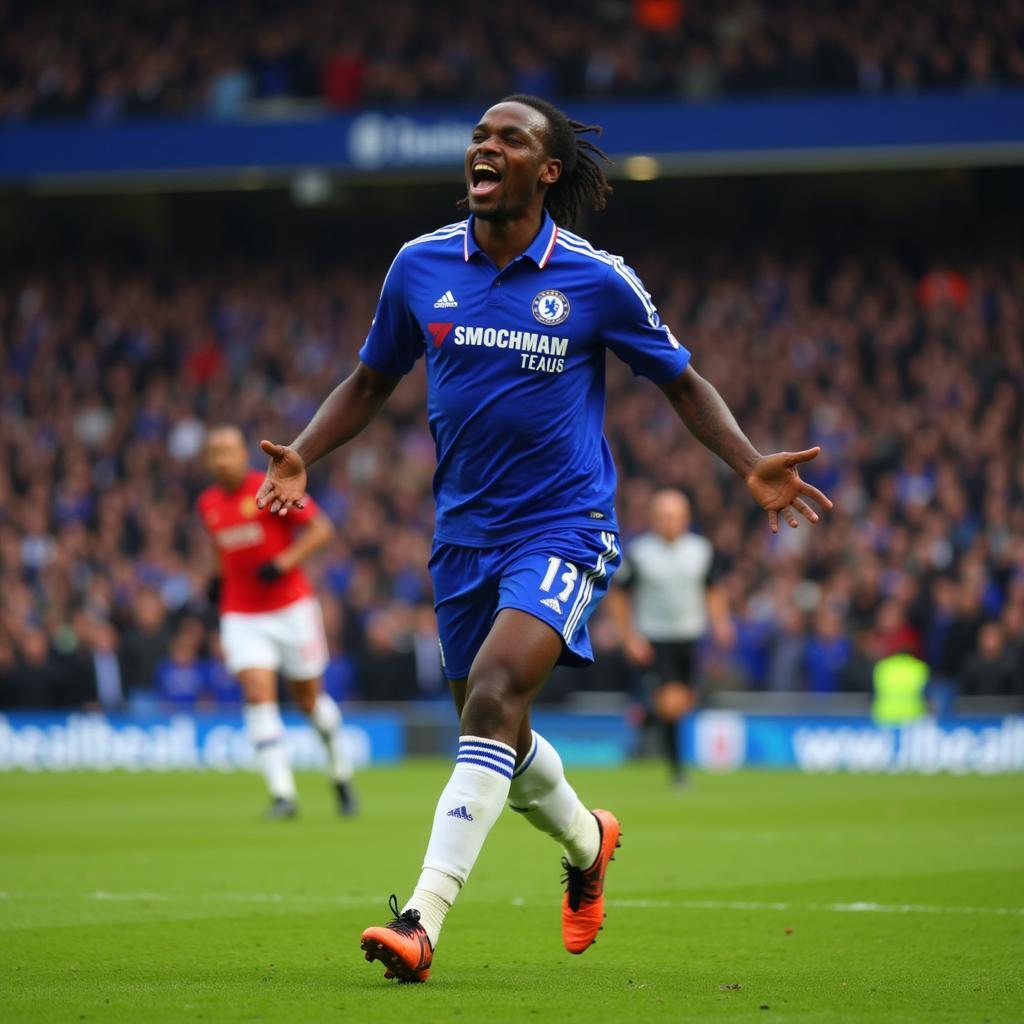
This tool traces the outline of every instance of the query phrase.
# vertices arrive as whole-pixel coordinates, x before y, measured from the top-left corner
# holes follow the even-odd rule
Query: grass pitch
[[[416,878],[436,796],[448,775],[448,764],[429,762],[367,772],[358,779],[364,810],[357,820],[336,819],[324,780],[302,776],[303,817],[286,823],[262,822],[263,793],[256,777],[243,775],[10,774],[0,776],[0,1021],[392,1021],[429,1022],[824,1021],[1018,1021],[1024,1018],[1024,778],[807,777],[770,773],[698,778],[687,792],[669,790],[657,765],[572,773],[583,800],[615,809],[623,821],[624,844],[608,875],[608,920],[599,942],[581,958],[562,951],[559,930],[559,850],[511,813],[501,819],[446,927],[429,984],[398,987],[362,959],[357,940],[365,925],[385,922],[390,891],[403,898]]]

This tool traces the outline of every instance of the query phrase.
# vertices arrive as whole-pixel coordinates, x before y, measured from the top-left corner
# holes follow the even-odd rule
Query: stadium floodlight
[[[661,167],[659,161],[652,157],[644,155],[634,155],[624,161],[623,168],[626,175],[630,180],[641,181],[649,181],[658,178],[661,172]]]
[[[329,175],[321,169],[307,169],[295,174],[291,180],[291,196],[294,204],[304,206],[313,206],[320,205],[328,201],[331,196],[331,183]]]

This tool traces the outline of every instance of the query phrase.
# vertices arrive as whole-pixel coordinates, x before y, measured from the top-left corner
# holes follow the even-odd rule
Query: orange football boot
[[[600,840],[598,856],[588,869],[574,867],[563,857],[562,864],[566,872],[563,878],[566,888],[562,909],[562,931],[565,948],[572,954],[581,954],[595,942],[604,918],[604,878],[608,863],[614,859],[614,850],[620,846],[621,825],[613,814],[606,810],[593,810],[598,823]]]
[[[429,976],[433,953],[429,938],[420,922],[420,911],[411,908],[403,912],[399,911],[396,896],[392,894],[389,905],[394,917],[386,926],[368,928],[362,934],[360,943],[367,961],[379,960],[385,965],[385,979],[397,978],[400,982],[425,982]]]

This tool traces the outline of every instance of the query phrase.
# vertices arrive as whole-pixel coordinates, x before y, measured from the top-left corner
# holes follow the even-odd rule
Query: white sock
[[[420,922],[426,931],[432,947],[436,948],[437,941],[445,916],[450,909],[461,887],[461,883],[454,877],[444,872],[431,868],[424,867],[412,894],[403,909],[414,908],[420,912]]]
[[[436,945],[444,918],[469,875],[488,833],[499,816],[507,796],[515,760],[515,750],[500,741],[462,735],[454,770],[438,802],[421,875],[412,896],[402,909],[416,908],[432,946]]]
[[[308,718],[322,739],[327,750],[330,766],[331,777],[338,782],[348,781],[353,775],[351,766],[345,754],[342,732],[342,714],[337,704],[328,694],[321,692],[317,697]]]
[[[592,812],[578,801],[570,827],[562,835],[554,837],[563,845],[569,864],[579,868],[590,868],[596,860],[600,849],[601,834],[597,819]]]
[[[533,731],[533,743],[530,751],[513,774],[508,799],[510,808],[520,814],[536,828],[556,839],[564,847],[569,864],[586,869],[596,860],[600,845],[600,832],[596,818],[582,803],[566,779],[562,762],[556,750],[539,734]]]
[[[278,706],[275,702],[245,704],[243,714],[248,737],[255,751],[258,763],[272,797],[292,800],[296,799],[296,790],[285,739],[284,728]]]

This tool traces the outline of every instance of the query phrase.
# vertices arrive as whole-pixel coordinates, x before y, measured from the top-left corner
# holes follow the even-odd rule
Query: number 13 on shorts
[[[560,557],[552,556],[548,558],[548,568],[539,586],[540,590],[546,593],[550,593],[557,577],[562,586],[555,596],[556,600],[560,602],[566,601],[572,592],[579,576],[579,571],[573,563],[564,562]],[[559,578],[559,571],[564,565],[564,570]]]
[[[534,550],[522,552],[515,563],[503,575],[500,586],[499,607],[509,607],[528,612],[548,624],[563,637],[566,645],[559,664],[588,664],[594,659],[586,627],[590,616],[606,592],[609,579],[621,563],[616,535],[610,532],[573,531],[565,530],[558,536],[558,543],[566,553],[552,556],[538,543]]]

